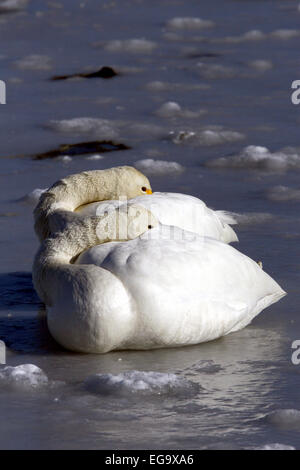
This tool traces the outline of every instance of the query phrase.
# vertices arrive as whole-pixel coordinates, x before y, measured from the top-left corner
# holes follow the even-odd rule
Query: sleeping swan
[[[58,343],[70,350],[82,352],[103,353],[118,349],[146,349],[189,345],[211,340],[243,328],[266,307],[279,300],[285,293],[276,282],[261,269],[258,264],[225,243],[178,227],[162,224],[151,212],[141,205],[134,203],[112,207],[99,215],[83,215],[71,213],[69,218],[65,199],[61,205],[57,194],[52,205],[51,197],[42,199],[36,211],[41,240],[47,232],[47,238],[43,241],[34,261],[33,278],[37,292],[46,305],[49,330]],[[85,203],[85,197],[75,194],[79,190],[87,193],[87,202],[91,202],[93,189],[73,188],[71,208]],[[41,205],[50,212],[45,214]]]
[[[152,212],[162,225],[173,225],[182,229],[193,232],[199,235],[208,236],[227,243],[238,241],[238,237],[229,224],[236,224],[235,219],[228,213],[224,211],[215,211],[207,207],[203,201],[195,197],[184,194],[155,192],[151,195],[137,197],[129,200],[129,202],[141,205]],[[97,202],[80,207],[76,211],[82,215],[100,215],[109,210],[122,206],[123,200],[113,201]]]
[[[51,234],[66,227],[68,223],[79,217],[74,211],[81,205],[100,201],[116,199],[129,199],[145,194],[152,194],[151,186],[147,177],[133,167],[125,166],[102,170],[86,171],[78,174],[74,174],[60,180],[48,189],[42,192],[38,204],[34,211],[35,225],[35,230],[41,242]]]
[[[124,166],[103,170],[88,171],[70,176],[59,181],[48,190],[43,191],[39,202],[34,212],[35,218],[35,231],[41,241],[58,230],[62,230],[71,220],[89,215],[100,215],[108,210],[119,207],[127,200],[143,206],[152,212],[163,225],[171,225],[228,243],[238,241],[237,235],[229,224],[237,224],[232,216],[223,211],[214,211],[206,206],[204,202],[195,197],[183,194],[171,193],[152,193],[149,181],[145,176],[133,167]]]

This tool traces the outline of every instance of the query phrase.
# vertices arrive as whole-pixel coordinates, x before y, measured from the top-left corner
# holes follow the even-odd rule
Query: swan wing
[[[158,229],[151,230],[151,238],[146,234],[134,240],[123,243],[118,242],[95,246],[84,253],[77,260],[77,264],[91,264],[99,266],[116,276],[123,284],[126,290],[134,300],[136,315],[134,331],[125,344],[129,348],[145,348],[194,344],[214,339],[244,327],[263,309],[280,299],[285,293],[275,281],[252,260],[230,246],[208,237],[200,237],[190,233],[190,238],[181,230],[173,226],[168,236],[166,232],[161,235]]]
[[[230,225],[236,223],[235,219],[224,211],[214,211],[206,206],[206,204],[198,198],[188,195],[176,193],[163,193],[157,192],[150,195],[137,197],[128,201],[128,203],[136,203],[141,205],[152,212],[162,224],[175,226],[187,231],[193,232],[199,235],[211,237],[226,243],[238,241],[238,237]],[[119,201],[107,201],[91,203],[79,209],[82,215],[99,215],[108,210],[112,210],[125,203],[121,200]]]

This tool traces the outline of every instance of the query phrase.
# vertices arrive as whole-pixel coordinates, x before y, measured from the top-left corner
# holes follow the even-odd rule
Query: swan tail
[[[238,222],[235,214],[231,212],[220,210],[216,210],[218,211],[215,211],[218,216],[218,217],[222,223],[230,225],[234,225],[238,224]]]
[[[226,334],[232,333],[240,330],[244,328],[251,323],[254,318],[263,310],[273,304],[277,302],[287,294],[285,291],[280,288],[277,291],[264,297],[259,299],[254,309],[248,315],[243,317],[241,321],[237,322],[235,326],[231,329]]]

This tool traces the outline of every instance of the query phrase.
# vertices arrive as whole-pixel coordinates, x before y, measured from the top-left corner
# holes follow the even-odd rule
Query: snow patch
[[[281,185],[272,188],[267,191],[267,195],[268,199],[281,202],[293,200],[291,201],[299,201],[300,199],[300,189],[296,189],[288,187]]]
[[[197,70],[203,78],[208,79],[215,79],[232,78],[236,75],[236,71],[232,67],[224,66],[220,64],[208,64],[203,62],[199,62],[196,64]]]
[[[149,91],[156,92],[172,91],[185,90],[189,91],[198,90],[205,90],[210,88],[210,85],[202,83],[197,84],[177,83],[158,81],[147,82],[146,87]]]
[[[152,53],[157,46],[155,42],[142,38],[138,39],[137,37],[133,39],[123,40],[112,40],[107,42],[103,44],[103,43],[99,44],[99,43],[95,44],[96,46],[100,45],[107,51],[115,53],[123,53],[144,54],[148,54]]]
[[[177,162],[172,162],[160,160],[148,159],[144,159],[135,162],[135,167],[139,170],[149,175],[156,175],[173,174],[177,174],[183,172],[185,168]]]
[[[89,377],[84,381],[84,387],[90,392],[101,395],[119,394],[141,394],[146,395],[148,394],[155,395],[178,393],[194,392],[198,391],[199,387],[197,384],[186,380],[173,373],[147,372],[134,370],[132,371],[128,371],[115,375],[109,373],[107,374],[96,374]]]
[[[100,140],[113,140],[118,138],[119,134],[116,124],[108,120],[99,118],[79,117],[77,118],[68,119],[60,120],[54,120],[50,121],[46,127],[58,132],[63,133],[91,134],[95,135]]]
[[[15,60],[15,64],[18,68],[26,70],[48,70],[52,68],[52,60],[50,57],[45,55],[32,54],[16,61]]]
[[[192,111],[186,109],[182,109],[180,105],[179,104],[175,102],[170,101],[165,103],[156,111],[157,115],[164,118],[173,118],[178,117],[193,118],[197,118],[204,115],[208,111],[204,110]]]
[[[15,367],[9,366],[0,369],[0,387],[5,386],[10,386],[16,388],[35,388],[47,385],[48,383],[48,379],[44,372],[40,368],[35,365],[31,364],[24,364]]]
[[[228,36],[220,39],[218,38],[212,40],[211,42],[220,43],[218,42],[225,43],[241,43],[251,41],[258,41],[268,39],[273,39],[288,40],[300,36],[300,30],[292,29],[279,29],[269,33],[265,33],[259,30],[251,30],[241,35],[237,36]]]
[[[208,20],[204,20],[200,18],[194,17],[176,17],[169,20],[166,25],[168,29],[169,28],[179,30],[191,30],[209,28],[214,26],[216,24],[212,21]]]
[[[93,155],[86,157],[86,160],[97,161],[97,160],[101,160],[105,157],[104,156],[96,154],[94,155]]]
[[[197,131],[187,131],[171,132],[170,136],[172,140],[175,144],[190,143],[195,145],[206,146],[221,145],[226,143],[239,141],[245,138],[244,134],[235,131],[227,130],[220,126],[213,126],[209,128],[203,128]]]
[[[271,69],[273,66],[272,62],[270,60],[266,60],[258,59],[260,60],[256,60],[249,62],[249,66],[259,71],[261,71],[263,72]]]
[[[267,444],[261,447],[256,448],[255,450],[296,450],[295,447],[288,445],[277,443],[270,443],[272,444]]]
[[[207,162],[205,166],[223,168],[245,168],[265,170],[284,171],[292,168],[296,169],[300,168],[300,154],[299,149],[291,147],[287,147],[272,153],[268,148],[260,146],[251,145],[244,148],[241,153],[236,155],[214,159]]]

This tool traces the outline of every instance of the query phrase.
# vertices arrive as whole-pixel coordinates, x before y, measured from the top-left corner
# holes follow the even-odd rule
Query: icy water
[[[300,365],[293,365],[291,343],[300,338],[299,300],[300,172],[299,108],[291,103],[291,83],[299,78],[300,12],[297,1],[197,0],[36,1],[0,0],[0,77],[7,85],[7,105],[0,105],[0,184],[1,258],[0,337],[7,344],[7,366],[33,364],[40,368],[0,369],[0,448],[19,449],[131,449],[300,448],[300,396]],[[43,308],[34,292],[31,281],[31,264],[37,244],[32,226],[32,208],[26,195],[36,188],[45,188],[61,177],[84,170],[100,169],[123,164],[135,165],[149,176],[154,190],[188,193],[201,198],[211,207],[241,214],[237,230],[240,240],[237,248],[254,259],[263,261],[265,270],[288,292],[288,296],[265,311],[246,329],[212,342],[191,347],[141,352],[115,352],[99,356],[67,353],[54,343],[47,330]],[[127,150],[71,156],[66,149],[59,158],[33,160],[33,156],[57,149],[61,145],[96,141],[106,140],[131,147]],[[118,75],[108,79],[83,77],[99,70],[103,66],[112,67]],[[77,75],[69,79],[52,81],[51,76]]]

